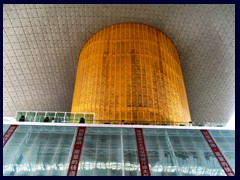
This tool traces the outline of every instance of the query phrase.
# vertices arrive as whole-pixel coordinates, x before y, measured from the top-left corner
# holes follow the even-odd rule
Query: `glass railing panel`
[[[25,121],[26,113],[27,112],[17,112],[16,119],[18,121],[23,121],[21,122]]]
[[[46,118],[45,114],[47,113],[44,112],[37,112],[37,114],[34,122],[44,122],[45,118]]]
[[[16,119],[17,121],[22,122],[35,122],[54,123],[82,123],[93,124],[94,122],[94,113],[80,113],[62,112],[17,112]]]
[[[75,113],[75,116],[73,121],[74,123],[80,123],[80,121],[81,121],[81,123],[84,123],[85,122],[85,123],[88,123],[86,121],[83,113]],[[84,119],[82,119],[83,117]],[[81,121],[82,120],[82,121]]]
[[[65,116],[64,120],[61,122],[67,123],[72,122],[70,121],[72,117],[73,119],[74,117],[74,113],[66,113]]]
[[[59,123],[64,122],[65,114],[65,113],[60,112],[59,114],[57,111],[56,116],[56,118],[54,122]]]
[[[34,122],[35,120],[36,114],[38,113],[34,112],[27,112],[26,117],[26,122]]]
[[[67,113],[66,118],[68,120],[65,120],[71,123],[78,123],[78,121],[75,121],[75,113]]]
[[[48,112],[47,111],[45,121],[43,122],[54,122],[55,120],[56,113],[52,113]]]
[[[86,123],[91,124],[95,123],[94,122],[94,114],[85,114],[86,118]]]

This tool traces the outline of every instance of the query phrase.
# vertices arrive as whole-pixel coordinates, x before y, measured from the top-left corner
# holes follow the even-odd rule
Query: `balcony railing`
[[[45,112],[39,111],[31,112],[29,111],[25,112],[21,111],[23,112],[17,112],[16,117],[16,121],[21,122],[36,122],[55,123],[82,123],[93,124],[95,115],[94,113],[89,113],[81,112],[77,113],[65,112]]]
[[[71,112],[57,112],[29,111],[22,111],[16,113],[16,117],[15,118],[17,122],[27,122],[48,123],[75,123],[96,124],[111,124],[132,125],[147,125],[168,126],[198,126],[219,127],[224,127],[226,123],[216,122],[209,123],[185,122],[176,122],[162,121],[152,120],[154,121],[135,120],[131,122],[122,120],[103,120],[95,119],[95,113],[91,112],[90,113],[82,112],[73,113]]]

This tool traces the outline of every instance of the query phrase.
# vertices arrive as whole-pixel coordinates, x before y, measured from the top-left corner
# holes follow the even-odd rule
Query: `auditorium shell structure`
[[[182,125],[189,125],[191,121],[187,98],[181,66],[177,49],[173,43],[165,34],[158,30],[145,24],[135,23],[122,23],[107,27],[97,33],[89,39],[81,51],[79,59],[72,104],[72,112],[91,112],[95,113],[95,123],[127,124]]]

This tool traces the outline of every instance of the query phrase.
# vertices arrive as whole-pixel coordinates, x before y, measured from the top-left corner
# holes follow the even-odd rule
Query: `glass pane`
[[[184,130],[170,129],[166,130],[162,129],[144,129],[144,137],[148,155],[149,165],[151,171],[151,175],[161,176],[170,175],[176,176],[203,175],[225,175],[215,156],[206,142],[199,130]]]
[[[78,172],[78,176],[110,176],[133,175],[139,175],[140,171],[137,169],[139,168],[138,163],[136,147],[135,136],[132,132],[128,132],[133,130],[124,130],[124,133],[121,129],[113,128],[87,128],[80,162],[80,166]],[[120,134],[123,133],[123,135]]]
[[[152,177],[153,176],[176,176],[177,174],[177,167],[174,165],[173,160],[172,154],[168,146],[168,144],[165,135],[166,134],[165,130],[159,129],[144,129],[144,138],[148,156],[149,165]]]
[[[75,118],[73,122],[75,123],[79,123],[81,119],[82,118],[86,119],[84,118],[84,114],[82,114],[76,113],[75,116]]]
[[[20,176],[26,175],[27,176],[55,176],[66,176],[68,168],[71,154],[71,147],[73,140],[74,134],[76,131],[76,127],[65,127],[33,126],[19,126],[16,130],[12,137],[6,145],[3,150],[3,175]]]
[[[36,114],[36,112],[27,112],[26,118],[26,122],[34,122]]]
[[[124,128],[126,129],[122,129],[123,137],[123,141],[124,157],[125,173],[124,171],[125,176],[141,176],[140,169],[140,167],[138,157],[138,153],[136,141],[135,130],[133,129]]]
[[[10,126],[10,125],[7,124],[3,124],[3,135],[4,135]]]
[[[48,121],[43,121],[46,122],[55,122],[55,113],[51,113],[47,112],[46,114],[46,118],[45,119],[49,118],[48,119]]]
[[[203,175],[207,176],[212,175],[224,175],[221,167],[212,151],[199,130],[184,130],[178,131],[177,129],[177,134],[175,135],[174,136],[171,130],[167,130],[167,133],[172,134],[172,135],[169,135],[170,143],[173,149],[173,154],[175,157],[177,165],[179,168],[178,170],[180,174],[185,176],[192,175]],[[193,132],[196,131],[196,133]]]
[[[78,118],[75,118],[75,113],[73,113],[69,114],[71,115],[67,114],[67,119],[69,115],[69,122],[73,123],[77,123],[80,122],[76,120],[76,121],[74,120]]]
[[[74,142],[74,137],[77,127],[38,126],[26,126],[20,125],[16,130],[3,149],[3,175],[7,176],[10,175],[16,176],[23,175],[31,176],[36,175],[52,176],[53,175],[66,175],[68,168]],[[219,163],[203,136],[199,130],[153,129],[143,129],[146,148],[148,156],[149,166],[152,176],[207,176],[226,175]],[[116,176],[114,175],[123,176],[141,176],[140,170],[137,147],[136,143],[135,130],[131,128],[113,128],[87,127],[78,170],[78,176]],[[235,171],[235,136],[234,131],[215,131],[210,132],[222,152],[233,169]],[[65,113],[56,114],[56,119],[63,120]],[[8,129],[9,125],[3,125],[3,133]],[[54,113],[49,113],[45,116],[53,117]],[[72,117],[69,112],[68,117]],[[76,116],[81,118],[81,115]]]
[[[86,123],[91,124],[93,123],[94,118],[94,114],[86,114],[86,118],[85,116],[86,120]]]
[[[44,122],[44,120],[46,116],[44,115],[47,113],[43,112],[37,112],[37,113],[36,117],[35,122]]]
[[[25,121],[23,117],[26,117],[26,112],[17,112],[16,120],[19,121]]]
[[[70,122],[70,118],[73,118],[74,116],[74,114],[70,113],[66,113],[64,120],[62,122],[70,123],[68,122]]]
[[[213,130],[209,131],[214,139],[214,140],[221,151],[229,164],[233,170],[234,172],[235,170],[235,131],[231,130],[221,130],[223,131],[216,130]]]
[[[56,113],[56,117],[55,122],[57,123],[64,122],[65,113]]]

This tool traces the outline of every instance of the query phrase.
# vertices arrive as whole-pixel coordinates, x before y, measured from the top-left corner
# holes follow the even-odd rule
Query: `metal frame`
[[[202,130],[200,129],[217,130],[232,130],[234,129],[223,127],[208,127],[190,126],[166,126],[148,125],[136,125],[114,124],[90,124],[68,123],[53,123],[35,122],[27,122],[9,121],[4,121],[3,124],[12,124],[23,125],[27,125],[46,126],[70,126],[74,127],[78,126],[91,127],[102,127],[123,128],[133,128],[158,129],[190,129],[194,130],[197,129]]]

